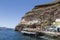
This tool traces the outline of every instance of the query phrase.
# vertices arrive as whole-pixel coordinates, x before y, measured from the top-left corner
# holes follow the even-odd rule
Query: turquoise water
[[[24,35],[19,32],[15,31],[11,29],[1,29],[0,32],[0,40],[60,40],[60,39],[51,38],[45,37],[40,37],[38,38],[34,36],[29,36],[31,35],[27,36],[29,35]]]

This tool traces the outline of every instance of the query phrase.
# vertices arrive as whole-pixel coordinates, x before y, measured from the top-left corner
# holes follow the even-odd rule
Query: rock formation
[[[56,18],[60,18],[60,1],[56,1],[56,2],[45,4],[41,5],[37,5],[30,11],[25,14],[22,18],[20,23],[16,26],[15,30],[20,31],[21,31],[23,27],[24,27],[37,28],[35,27],[43,28],[49,26],[51,26],[53,22],[54,22]]]

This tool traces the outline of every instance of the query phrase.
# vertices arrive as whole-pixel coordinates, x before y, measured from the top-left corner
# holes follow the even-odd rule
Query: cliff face
[[[19,31],[22,30],[23,27],[31,27],[32,28],[41,27],[39,28],[43,27],[43,28],[47,26],[51,26],[52,24],[55,20],[55,19],[60,18],[60,0],[59,2],[49,3],[50,4],[37,5],[30,11],[25,14],[22,18],[20,23],[16,26],[15,30]]]

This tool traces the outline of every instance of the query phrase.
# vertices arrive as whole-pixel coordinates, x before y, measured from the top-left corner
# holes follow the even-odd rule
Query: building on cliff
[[[22,17],[21,22],[17,25],[15,29],[16,31],[20,31],[24,28],[33,28],[35,31],[35,28],[40,28],[40,30],[44,30],[46,27],[50,27],[52,25],[54,25],[52,24],[56,21],[55,20],[59,18],[60,20],[60,1],[56,1],[56,2],[46,4],[40,5],[36,5],[32,10],[28,12]],[[59,23],[56,24],[59,24],[60,25]]]

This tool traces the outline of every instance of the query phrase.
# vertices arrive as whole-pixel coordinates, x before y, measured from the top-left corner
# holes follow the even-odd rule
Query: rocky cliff
[[[41,28],[42,27],[43,28],[47,26],[51,26],[52,24],[55,20],[55,19],[60,18],[60,1],[55,2],[41,5],[37,5],[30,11],[25,14],[22,18],[20,23],[16,26],[15,30],[19,31],[22,30],[23,27],[27,27],[34,28],[38,27]]]

